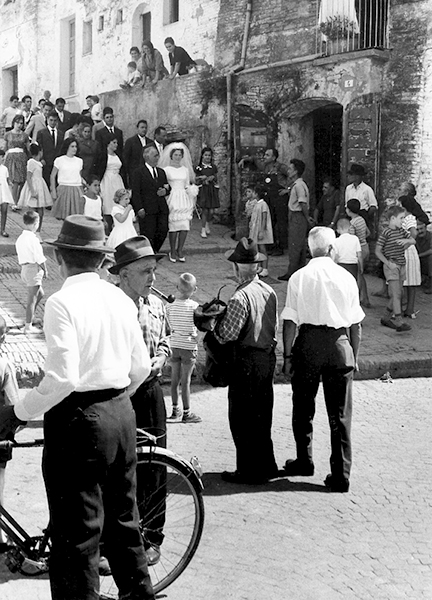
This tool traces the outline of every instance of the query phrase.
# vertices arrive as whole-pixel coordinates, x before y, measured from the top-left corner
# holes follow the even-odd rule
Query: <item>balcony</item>
[[[389,5],[390,0],[322,0],[319,4],[318,16],[317,37],[316,41],[317,53],[326,56],[368,49],[389,49],[388,35]]]

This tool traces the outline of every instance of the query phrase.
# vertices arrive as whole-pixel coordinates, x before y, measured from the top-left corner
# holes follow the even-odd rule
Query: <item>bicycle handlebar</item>
[[[44,438],[38,438],[33,440],[25,442],[14,441],[8,440],[4,440],[0,441],[0,449],[5,448],[27,448],[40,447],[44,445]],[[137,428],[137,445],[148,444],[157,445],[157,437],[149,433],[142,429]]]

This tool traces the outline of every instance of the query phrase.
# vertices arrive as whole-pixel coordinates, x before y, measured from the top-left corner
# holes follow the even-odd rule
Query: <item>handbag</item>
[[[206,360],[202,376],[204,381],[213,387],[228,387],[231,377],[231,372],[234,355],[234,343],[230,342],[222,344],[218,341],[213,332],[208,331],[204,337],[203,341],[203,345],[206,352]]]

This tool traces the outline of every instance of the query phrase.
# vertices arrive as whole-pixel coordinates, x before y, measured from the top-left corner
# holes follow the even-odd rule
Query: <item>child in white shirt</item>
[[[136,62],[132,61],[127,64],[128,74],[126,80],[119,86],[125,89],[130,87],[134,87],[134,86],[142,81],[142,77],[140,73],[137,68]]]
[[[18,257],[18,261],[21,266],[21,278],[26,285],[28,293],[27,297],[26,318],[24,330],[24,334],[40,334],[41,330],[33,326],[34,315],[37,307],[44,295],[42,287],[42,278],[47,276],[46,259],[43,252],[41,243],[36,234],[39,224],[39,216],[37,212],[32,209],[23,214],[24,229],[15,244]]]
[[[103,220],[102,201],[100,194],[100,181],[99,177],[95,175],[91,175],[88,182],[88,186],[83,194],[84,204],[84,215],[95,218],[99,220]]]
[[[350,221],[345,218],[340,218],[337,223],[337,232],[339,233],[339,237],[334,241],[335,260],[338,264],[346,269],[354,276],[357,282],[359,274],[363,272],[363,262],[360,241],[356,235],[349,233]]]

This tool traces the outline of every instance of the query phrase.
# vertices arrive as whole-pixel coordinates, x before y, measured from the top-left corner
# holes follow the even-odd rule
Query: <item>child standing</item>
[[[42,174],[43,170],[42,159],[42,150],[38,144],[30,144],[30,153],[31,157],[27,163],[27,178],[20,195],[18,207],[28,207],[34,209],[39,215],[39,224],[38,233],[41,230],[45,207],[52,206],[52,199],[47,185]]]
[[[4,237],[9,237],[9,234],[5,231],[6,225],[8,208],[9,204],[13,205],[14,204],[10,186],[9,177],[9,172],[7,168],[4,164],[5,156],[5,151],[2,149],[0,149],[0,204],[1,226],[1,235]]]
[[[112,210],[111,214],[114,226],[107,240],[107,245],[112,248],[116,248],[120,244],[128,239],[137,235],[133,222],[135,214],[130,203],[131,191],[124,189],[120,189],[115,192],[113,200],[115,204]]]
[[[369,256],[369,246],[366,238],[371,234],[364,219],[360,214],[360,201],[357,199],[351,199],[347,202],[346,211],[351,220],[349,231],[349,233],[357,236],[360,242],[363,268],[361,273],[359,273],[358,283],[359,287],[361,304],[366,308],[370,308],[371,306],[369,299],[366,281],[363,272],[364,266]]]
[[[363,272],[363,262],[360,241],[356,235],[349,233],[350,225],[349,219],[342,218],[337,221],[337,232],[339,233],[339,237],[334,241],[334,249],[336,253],[335,260],[338,264],[350,272],[358,282],[359,275]]]
[[[102,199],[100,195],[100,178],[96,175],[90,175],[88,182],[88,186],[83,194],[84,204],[84,215],[95,218],[99,220],[103,220],[103,216],[102,205],[103,207]]]
[[[406,289],[407,306],[404,312],[404,317],[415,319],[416,317],[416,313],[414,309],[416,294],[416,288],[421,285],[421,272],[420,261],[416,246],[414,245],[405,249],[406,271],[406,276],[403,285]],[[417,221],[415,215],[407,213],[404,217],[402,223],[402,228],[409,233],[411,237],[415,240],[417,236]]]
[[[18,387],[15,372],[8,360],[4,357],[0,357],[0,407],[9,406],[14,404],[19,400]],[[4,506],[4,496],[5,474],[6,463],[11,459],[11,453],[9,449],[0,449],[0,505]],[[0,316],[0,345],[4,344],[7,329],[4,318]],[[0,528],[0,553],[6,552],[9,548],[3,532]]]
[[[406,271],[405,266],[405,249],[410,246],[415,244],[415,240],[411,237],[409,233],[402,228],[402,223],[404,216],[404,209],[399,206],[393,206],[388,209],[389,226],[383,230],[378,239],[375,251],[377,258],[383,263],[384,273],[388,286],[390,298],[384,318],[381,319],[381,324],[387,327],[394,329],[399,332],[408,331],[412,328],[407,324],[402,322],[401,307],[402,289]]]
[[[267,277],[269,273],[268,270],[268,261],[266,245],[274,243],[272,225],[269,207],[265,201],[259,197],[260,188],[249,187],[246,191],[246,213],[250,214],[249,229],[249,236],[258,246],[259,251],[266,256],[266,260],[262,264],[262,271],[258,274],[262,277]]]
[[[201,237],[206,238],[210,233],[210,222],[211,224],[214,209],[219,207],[219,187],[217,184],[217,169],[213,162],[213,152],[211,148],[205,147],[202,151],[199,165],[195,168],[196,178],[196,182],[199,187],[197,202],[198,206],[202,209],[202,220]]]
[[[32,209],[23,214],[24,229],[15,244],[18,257],[18,261],[21,266],[21,278],[26,285],[28,293],[27,297],[26,318],[24,330],[24,334],[41,334],[40,330],[32,325],[36,309],[44,294],[42,287],[42,278],[47,276],[46,259],[44,255],[40,241],[36,235],[39,224],[39,214]]]
[[[199,305],[190,298],[196,290],[196,278],[191,274],[185,273],[180,275],[177,287],[180,296],[172,303],[167,305],[166,310],[171,332],[170,338],[172,354],[171,358],[172,374],[171,388],[172,406],[172,414],[169,420],[177,420],[182,417],[182,423],[196,423],[201,422],[201,418],[190,411],[190,383],[197,356],[197,329],[194,324],[194,311]],[[183,413],[179,406],[179,392],[180,384],[183,406]]]

